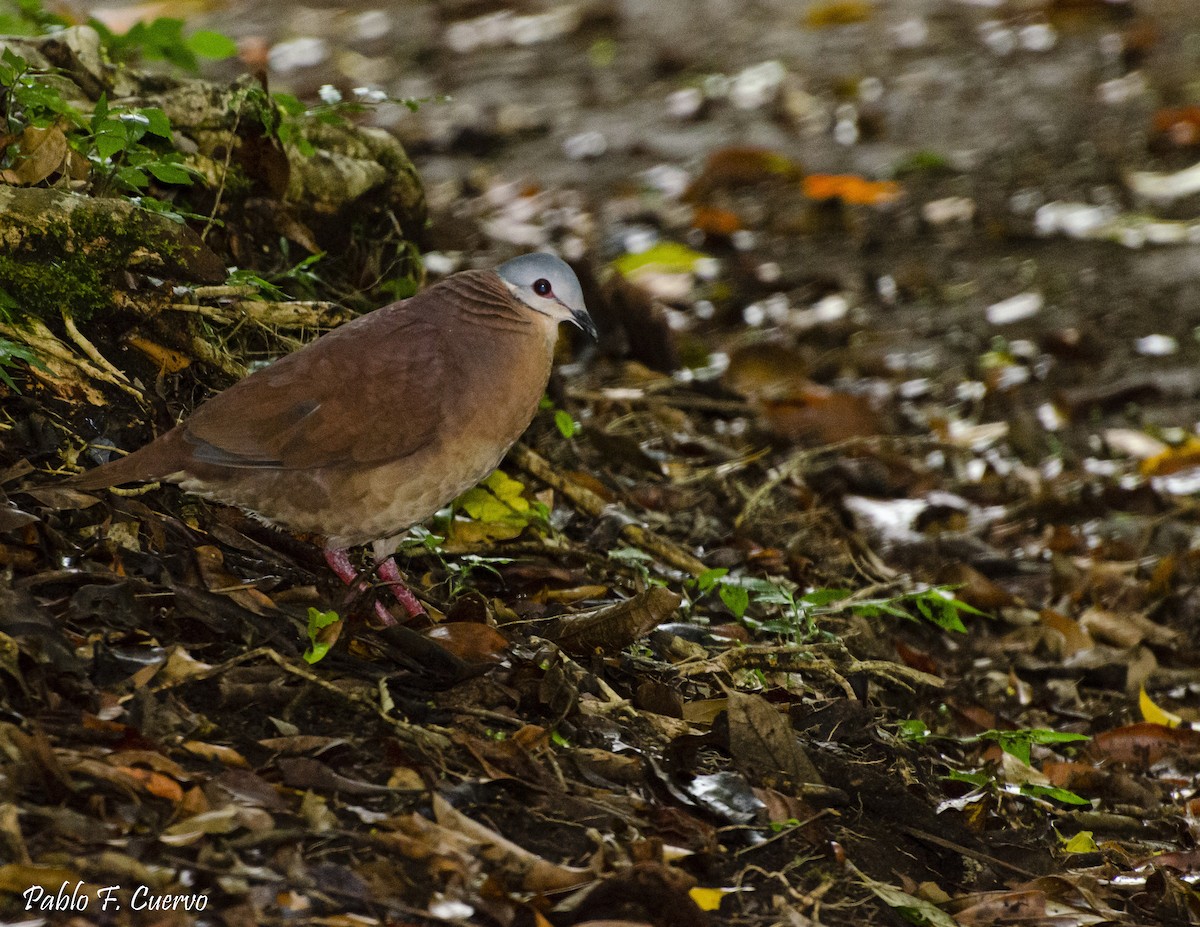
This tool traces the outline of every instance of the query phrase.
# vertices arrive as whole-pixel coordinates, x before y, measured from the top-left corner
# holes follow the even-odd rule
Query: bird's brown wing
[[[447,349],[445,308],[435,289],[401,303],[385,307],[338,328],[312,344],[251,375],[203,404],[181,427],[194,461],[236,468],[304,469],[343,464],[368,464],[403,458],[430,443],[445,417],[445,402],[453,393],[451,361]]]

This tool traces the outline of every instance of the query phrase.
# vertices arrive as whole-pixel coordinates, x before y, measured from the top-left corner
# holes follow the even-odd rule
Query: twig
[[[87,339],[77,327],[69,311],[64,309],[61,314],[66,331],[76,346],[95,364],[109,373],[119,381],[128,384],[128,377],[104,357],[91,341]]]
[[[74,383],[80,384],[79,374],[117,387],[137,398],[139,402],[145,401],[143,395],[128,383],[121,374],[119,379],[102,366],[97,365],[82,357],[52,333],[42,321],[33,317],[26,317],[21,327],[0,322],[0,334],[27,345],[50,367],[53,375],[63,377],[71,376]],[[60,365],[75,369],[76,373],[71,373]],[[61,367],[55,371],[53,361],[57,361]]]
[[[733,399],[720,399],[692,394],[677,394],[664,391],[656,392],[640,388],[623,389],[617,388],[594,390],[571,388],[566,391],[570,398],[584,402],[611,402],[633,405],[668,406],[681,409],[737,415],[750,415],[753,408],[745,400]]]
[[[240,299],[232,303],[221,306],[207,306],[196,303],[171,303],[165,307],[172,312],[190,312],[229,325],[239,320],[239,315],[265,327],[296,328],[331,328],[350,318],[350,313],[336,303],[319,300],[284,302],[262,299]]]
[[[238,105],[233,124],[229,131],[229,137],[226,145],[225,157],[220,179],[210,214],[200,235],[201,241],[205,241],[216,219],[226,187],[232,159],[237,143],[237,131],[241,120],[246,98],[245,94],[239,94]]]
[[[522,443],[517,443],[509,453],[512,460],[522,469],[562,494],[578,509],[591,517],[598,518],[610,513],[618,514],[625,522],[620,531],[620,536],[636,547],[654,556],[662,562],[695,576],[707,572],[708,566],[676,543],[635,522],[632,517],[620,507],[605,501],[602,497],[563,474],[554,470],[547,460]]]
[[[391,716],[376,702],[367,699],[355,692],[349,692],[305,668],[298,666],[270,647],[260,647],[215,665],[210,665],[196,672],[150,686],[148,691],[155,693],[220,675],[235,666],[264,657],[271,660],[283,670],[323,689],[342,699],[371,710],[382,720],[402,739],[419,747],[427,747],[442,750],[450,746],[449,738],[437,731],[410,723]],[[133,698],[131,694],[123,697],[121,701]]]

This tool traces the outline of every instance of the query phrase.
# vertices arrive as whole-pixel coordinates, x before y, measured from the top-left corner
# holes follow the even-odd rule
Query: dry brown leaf
[[[728,711],[729,749],[736,766],[750,779],[758,784],[788,792],[803,784],[823,785],[823,780],[801,747],[797,735],[786,718],[761,696],[730,690],[728,694]]]
[[[549,589],[541,590],[532,597],[533,601],[541,603],[552,602],[563,604],[570,604],[583,600],[600,598],[608,593],[609,587],[604,585],[585,585],[562,589]]]
[[[435,819],[439,825],[474,841],[478,855],[485,863],[497,868],[508,883],[525,891],[546,892],[560,891],[582,885],[595,879],[595,873],[589,868],[574,867],[552,863],[518,846],[496,832],[461,813],[437,793],[432,798]]]
[[[1143,642],[1163,646],[1171,645],[1178,642],[1178,633],[1151,620],[1141,613],[1130,611],[1117,612],[1098,607],[1091,607],[1083,612],[1078,619],[1080,628],[1099,641],[1120,647],[1131,648]]]
[[[0,172],[0,178],[7,184],[26,186],[40,183],[59,171],[69,159],[69,153],[73,153],[63,132],[56,126],[41,128],[27,126],[22,133],[20,143],[20,154],[13,168]]]
[[[469,663],[498,662],[504,658],[504,653],[509,646],[509,641],[502,633],[490,626],[482,623],[461,621],[440,623],[427,631],[426,635],[459,659]]]
[[[598,650],[605,653],[616,653],[647,634],[664,621],[678,608],[682,600],[679,595],[663,587],[656,586],[636,595],[631,599],[586,613],[560,619],[555,626],[543,635],[571,654],[588,655]]]
[[[201,545],[194,549],[197,564],[206,587],[211,592],[223,594],[242,607],[259,616],[264,616],[275,613],[277,609],[270,597],[224,569],[223,554],[219,548],[211,545]]]
[[[1186,728],[1172,728],[1147,722],[1139,722],[1097,734],[1084,749],[1087,755],[1096,759],[1128,764],[1137,768],[1147,768],[1169,755],[1200,756],[1200,732]]]
[[[249,763],[237,750],[224,745],[208,743],[200,741],[188,740],[181,745],[183,749],[194,756],[204,759],[219,762],[224,765],[239,768],[249,768]]]

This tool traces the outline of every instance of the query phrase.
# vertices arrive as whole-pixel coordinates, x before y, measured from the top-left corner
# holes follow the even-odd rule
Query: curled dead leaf
[[[580,655],[590,654],[598,650],[605,653],[616,653],[647,634],[673,614],[683,600],[679,595],[663,587],[656,586],[615,605],[606,606],[589,612],[562,618],[542,636],[556,643],[569,653]]]

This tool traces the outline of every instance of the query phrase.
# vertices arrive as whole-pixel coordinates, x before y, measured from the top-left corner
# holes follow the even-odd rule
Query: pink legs
[[[407,612],[410,618],[426,615],[426,611],[415,595],[408,587],[392,556],[377,562],[377,571],[381,579],[388,584],[394,596],[399,603]]]
[[[407,586],[393,558],[389,556],[377,561],[377,571],[380,577],[391,589],[396,599],[411,617],[427,614],[417,598]],[[326,547],[323,552],[328,565],[345,584],[353,588],[363,585],[361,576],[351,563],[346,549]],[[395,619],[384,605],[377,600],[375,604],[376,614],[385,625],[390,626],[397,624]]]

